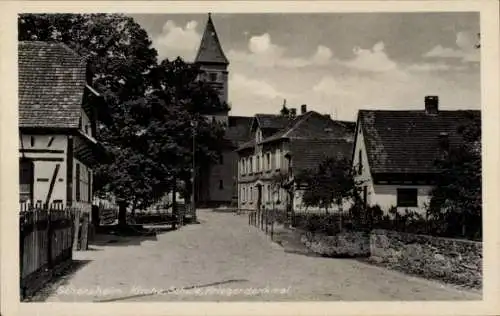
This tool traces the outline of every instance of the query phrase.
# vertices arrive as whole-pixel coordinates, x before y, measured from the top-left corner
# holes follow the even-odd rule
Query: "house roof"
[[[277,114],[256,114],[255,117],[256,121],[260,128],[264,130],[267,129],[273,129],[278,130],[284,128],[289,124],[290,120],[290,118]]]
[[[224,53],[221,45],[213,22],[210,13],[209,14],[207,22],[197,54],[195,59],[195,63],[210,63],[223,64],[227,65],[230,63]]]
[[[293,172],[314,169],[326,158],[344,158],[350,160],[353,147],[353,142],[342,139],[292,139],[290,142],[290,150],[292,154],[292,167],[295,171]]]
[[[314,111],[309,111],[292,119],[279,115],[257,114],[254,122],[258,122],[260,127],[264,126],[268,129],[273,130],[272,134],[264,138],[262,142],[265,143],[282,139],[293,139],[318,140],[325,139],[329,140],[334,139],[352,139],[355,128],[355,123],[351,122],[335,121],[328,117]],[[255,140],[252,139],[239,146],[238,151],[255,146]]]
[[[235,116],[228,116],[228,126],[225,133],[225,138],[233,142],[235,146],[239,146],[250,139],[250,128],[253,117]]]
[[[268,142],[284,138],[292,139],[295,138],[315,139],[328,138],[339,138],[350,137],[353,135],[355,128],[355,122],[349,122],[335,121],[328,117],[314,111],[310,111],[297,117],[289,122],[285,128],[270,137],[266,138],[263,142]]]
[[[422,111],[385,111],[379,110],[375,111],[361,110],[358,115],[358,124],[361,124],[371,174],[384,173],[397,173],[416,174],[435,173],[439,171],[435,165],[435,161],[443,151],[440,145],[440,135],[447,134],[450,146],[455,146],[461,143],[462,139],[458,132],[458,128],[472,116],[480,117],[480,111],[439,111],[437,115],[429,115]]]
[[[18,49],[19,81],[19,127],[74,128],[78,128],[84,91],[86,86],[86,61],[62,43],[35,42],[19,42]]]

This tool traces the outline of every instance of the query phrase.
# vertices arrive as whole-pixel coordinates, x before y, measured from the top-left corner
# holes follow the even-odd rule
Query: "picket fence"
[[[71,263],[72,259],[72,251],[75,238],[74,234],[75,218],[81,217],[81,213],[79,209],[64,207],[64,204],[38,205],[33,205],[21,204],[19,217],[20,239],[20,291],[21,299],[39,290],[52,276],[55,271]]]

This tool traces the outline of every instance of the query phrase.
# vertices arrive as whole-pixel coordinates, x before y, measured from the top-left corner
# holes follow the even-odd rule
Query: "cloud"
[[[421,72],[439,71],[456,70],[461,70],[466,68],[462,66],[452,66],[447,64],[441,63],[421,63],[419,64],[414,64],[407,67],[406,69],[410,71]]]
[[[480,50],[476,48],[478,41],[470,32],[458,32],[456,35],[456,44],[457,48],[444,47],[441,45],[437,45],[423,55],[423,57],[430,58],[453,58],[460,59],[464,62],[480,62]]]
[[[328,63],[331,59],[333,55],[332,51],[327,47],[320,45],[319,45],[315,53],[312,58],[312,63],[314,64],[323,65]]]
[[[188,61],[193,61],[199,45],[201,40],[201,34],[198,33],[197,29],[198,23],[195,21],[188,21],[185,26],[179,26],[169,19],[163,26],[161,33],[152,39],[153,47],[157,49],[160,60],[167,58],[175,58],[179,56]]]
[[[229,77],[229,87],[237,93],[240,91],[248,94],[252,94],[271,99],[284,97],[286,94],[281,92],[276,89],[270,84],[262,80],[258,80],[249,78],[241,74],[235,74]]]
[[[346,87],[344,82],[344,86],[342,86],[342,83],[337,80],[333,77],[329,75],[323,77],[312,87],[312,91],[320,94],[328,96],[339,95],[345,95],[350,93]]]
[[[321,45],[317,46],[315,53],[307,58],[287,56],[285,48],[272,42],[272,39],[269,33],[263,33],[265,34],[250,37],[248,44],[248,50],[238,51],[240,50],[230,50],[228,53],[228,57],[233,61],[250,64],[256,67],[271,67],[294,68],[301,68],[306,66],[323,65],[327,64],[331,59],[333,55],[332,51],[328,47]]]
[[[347,66],[353,68],[360,70],[366,71],[377,72],[382,72],[394,70],[397,68],[397,64],[388,57],[385,51],[385,46],[383,42],[378,42],[370,49],[365,49],[358,47],[354,47],[353,51],[355,58],[351,60],[342,63]]]

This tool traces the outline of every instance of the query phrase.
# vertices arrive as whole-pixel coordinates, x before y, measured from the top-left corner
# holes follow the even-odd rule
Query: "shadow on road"
[[[39,291],[33,295],[27,298],[22,302],[42,302],[46,301],[49,297],[55,293],[59,287],[67,285],[72,276],[78,271],[92,261],[90,260],[72,260],[68,267],[64,269],[53,275],[52,279]]]
[[[100,247],[105,246],[128,246],[139,245],[145,241],[157,241],[157,234],[162,231],[159,229],[151,229],[143,227],[143,225],[129,225],[125,226],[113,225],[104,225],[106,226],[101,226],[96,229],[96,233],[92,240],[89,243],[89,247],[96,246]]]

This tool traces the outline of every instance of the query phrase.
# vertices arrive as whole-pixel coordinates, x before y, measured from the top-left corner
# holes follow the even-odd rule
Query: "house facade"
[[[284,210],[290,207],[297,211],[308,210],[314,211],[314,208],[305,206],[302,200],[303,190],[294,183],[294,177],[301,172],[315,168],[324,158],[336,156],[349,157],[352,150],[354,129],[354,123],[348,122],[334,121],[328,116],[312,111],[307,111],[306,106],[302,104],[301,115],[289,117],[281,115],[258,114],[254,117],[251,127],[251,139],[237,149],[239,156],[238,189],[238,208],[247,210],[268,209]]]
[[[401,213],[406,210],[424,213],[430,200],[430,192],[434,186],[436,177],[440,172],[435,163],[451,146],[455,146],[462,141],[458,131],[459,126],[465,122],[470,115],[480,117],[480,111],[439,111],[439,98],[435,96],[426,96],[423,110],[403,111],[360,110],[357,119],[355,143],[352,159],[353,166],[357,171],[356,179],[362,183],[362,199],[367,206],[379,205],[385,212],[395,206]]]
[[[97,107],[105,106],[102,97],[91,87],[90,74],[83,58],[61,43],[36,42],[19,42],[19,60],[19,158],[20,202],[32,204],[57,204],[75,207],[91,212],[93,189],[93,168],[108,157],[103,147],[96,141]]]
[[[238,156],[235,152],[236,148],[249,139],[249,130],[252,117],[234,116],[229,115],[229,111],[225,111],[213,112],[204,114],[210,121],[212,119],[224,124],[225,128],[225,145],[222,151],[220,161],[212,164],[205,170],[200,170],[197,178],[196,193],[195,197],[198,206],[214,207],[236,203],[237,199],[237,182]],[[205,28],[195,60],[195,64],[197,64],[203,72],[200,79],[206,82],[218,91],[221,102],[228,103],[228,73],[229,61],[224,53],[217,34],[211,15],[209,14]]]

